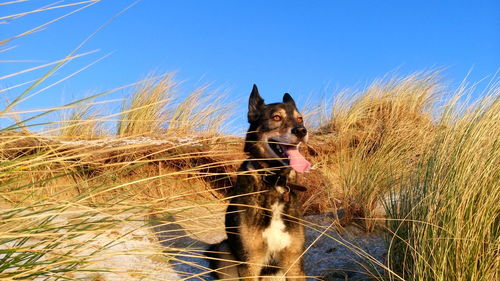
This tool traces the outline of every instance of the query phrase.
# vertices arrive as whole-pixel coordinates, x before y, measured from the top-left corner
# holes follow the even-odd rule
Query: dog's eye
[[[303,123],[303,117],[299,117],[301,116],[297,117],[298,124],[299,123]]]
[[[271,118],[275,121],[281,121],[282,119],[283,118],[279,115],[275,115]]]

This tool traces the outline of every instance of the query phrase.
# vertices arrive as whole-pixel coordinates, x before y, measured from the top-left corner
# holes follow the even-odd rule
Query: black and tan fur
[[[297,193],[302,187],[289,183],[290,169],[288,160],[277,152],[273,143],[280,142],[283,148],[289,146],[296,146],[307,140],[307,132],[294,101],[289,94],[285,94],[282,103],[266,104],[259,94],[257,87],[254,85],[249,101],[248,119],[250,126],[246,136],[246,142],[244,150],[250,157],[241,165],[230,203],[227,209],[225,220],[227,239],[209,249],[212,254],[211,266],[219,279],[232,280],[264,280],[271,276],[285,276],[287,280],[305,280],[301,256],[304,248],[304,229],[299,222],[302,213]],[[235,263],[224,261],[228,259],[236,261]]]

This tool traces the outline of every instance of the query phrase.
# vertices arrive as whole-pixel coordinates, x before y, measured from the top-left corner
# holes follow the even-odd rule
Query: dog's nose
[[[297,127],[294,127],[291,131],[293,135],[294,133],[297,137],[302,138],[307,135],[307,129],[305,127],[301,126]]]

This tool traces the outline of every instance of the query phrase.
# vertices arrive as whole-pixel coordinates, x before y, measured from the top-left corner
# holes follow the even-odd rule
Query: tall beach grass
[[[330,206],[344,208],[348,221],[353,219],[370,231],[377,229],[387,232],[389,249],[384,273],[375,269],[380,267],[371,265],[373,278],[383,280],[496,280],[499,276],[500,261],[498,254],[500,243],[499,229],[500,173],[500,150],[499,141],[500,123],[498,79],[495,77],[476,102],[470,102],[470,96],[474,89],[462,87],[455,91],[441,86],[436,73],[421,73],[401,79],[382,80],[373,84],[364,92],[350,97],[347,101],[341,97],[334,102],[331,118],[319,128],[312,140],[316,147],[314,152],[318,168],[323,176],[323,188],[316,191],[328,194]]]
[[[393,199],[388,206],[388,229],[393,235],[390,241],[389,265],[407,280],[496,280],[499,276],[500,260],[498,254],[500,247],[499,201],[500,197],[500,148],[499,143],[500,119],[500,105],[498,85],[495,85],[485,97],[470,106],[461,106],[455,103],[450,103],[442,115],[438,124],[439,128],[428,149],[419,161],[417,171],[402,182],[404,188],[392,191]]]
[[[56,107],[36,110],[35,114],[24,118],[23,102],[74,76],[86,67],[48,85],[43,85],[68,62],[93,52],[75,54],[91,36],[63,59],[6,75],[1,80],[50,67],[36,79],[6,89],[23,89],[20,93],[0,111],[0,118],[13,118],[12,124],[0,129],[0,280],[103,280],[107,278],[155,280],[198,277],[186,272],[176,272],[168,265],[183,262],[178,255],[201,256],[200,252],[159,243],[155,228],[174,224],[172,218],[185,212],[184,223],[191,226],[211,217],[219,218],[223,214],[212,210],[225,206],[226,192],[233,185],[237,167],[244,158],[241,138],[227,135],[222,129],[230,117],[220,94],[201,87],[188,93],[181,93],[172,74],[152,76],[133,84],[100,93]],[[385,231],[388,239],[387,261],[381,263],[353,246],[352,250],[370,260],[365,269],[377,280],[498,280],[500,264],[499,211],[500,206],[499,97],[498,81],[494,79],[486,98],[461,108],[456,101],[464,94],[443,87],[438,73],[416,73],[407,77],[381,79],[359,93],[336,96],[329,115],[312,115],[308,121],[320,125],[311,134],[307,152],[316,169],[300,178],[310,188],[301,198],[307,213],[343,210],[343,224],[354,221],[369,231]],[[41,30],[65,17],[98,3],[98,0],[49,5],[36,10],[4,17],[8,21],[45,11],[71,7],[68,13],[0,42],[1,46]],[[96,108],[94,98],[133,87],[118,113]],[[61,120],[39,120],[63,111]],[[173,232],[168,241],[182,239],[183,235]],[[214,224],[195,228],[199,233],[209,230]],[[447,94],[451,101],[442,108],[440,102]],[[309,228],[327,232],[304,222]]]

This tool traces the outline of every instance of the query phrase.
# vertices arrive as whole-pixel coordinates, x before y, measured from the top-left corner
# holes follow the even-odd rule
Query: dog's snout
[[[296,135],[297,137],[302,138],[307,135],[307,130],[306,128],[302,126],[297,126],[299,127],[295,127],[291,130],[292,134]]]

